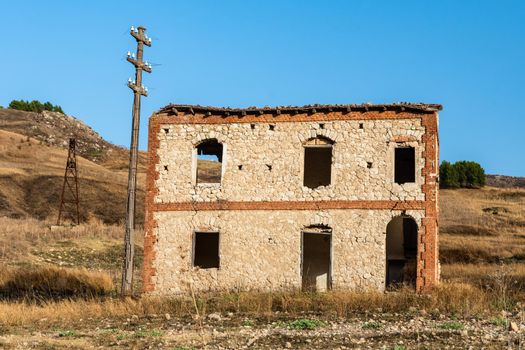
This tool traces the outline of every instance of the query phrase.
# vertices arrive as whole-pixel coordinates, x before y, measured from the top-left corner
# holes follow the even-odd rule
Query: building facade
[[[441,105],[404,103],[383,105],[319,105],[292,107],[234,109],[183,105],[170,105],[153,114],[149,122],[149,135],[143,278],[145,291],[160,294],[178,294],[193,291],[268,290],[384,289],[401,284],[411,284],[419,291],[430,290],[439,280],[438,245],[438,113]]]

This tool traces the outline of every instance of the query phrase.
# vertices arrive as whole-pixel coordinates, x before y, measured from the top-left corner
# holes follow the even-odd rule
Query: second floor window
[[[322,137],[317,137],[309,140],[304,144],[304,174],[303,185],[310,188],[316,188],[320,186],[327,186],[331,184],[332,153],[333,143],[330,139]]]
[[[394,181],[399,184],[410,183],[415,183],[415,147],[400,147],[395,149],[395,154]]]
[[[215,139],[209,139],[202,142],[196,147],[197,151],[196,183],[220,183],[222,175],[223,145]]]

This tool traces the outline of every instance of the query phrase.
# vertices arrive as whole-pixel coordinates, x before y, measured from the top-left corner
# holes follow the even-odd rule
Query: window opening
[[[411,183],[415,182],[415,147],[402,147],[395,149],[395,160],[394,179],[396,183],[401,184],[407,183]]]
[[[196,183],[221,183],[222,171],[223,145],[215,139],[210,139],[200,143],[197,147],[197,170]]]
[[[309,140],[304,146],[304,174],[303,185],[310,188],[316,188],[320,186],[326,186],[330,185],[331,181],[332,155],[332,150],[333,142],[328,139],[319,137]]]
[[[195,267],[199,267],[203,269],[214,268],[219,268],[220,261],[219,256],[219,232],[195,232],[194,239],[194,255],[193,264]]]

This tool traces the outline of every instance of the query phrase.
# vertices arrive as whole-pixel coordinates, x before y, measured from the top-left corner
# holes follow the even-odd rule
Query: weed
[[[324,325],[321,321],[313,319],[298,319],[300,320],[296,320],[288,322],[288,327],[292,329],[305,330],[309,330],[314,329],[320,327]]]
[[[406,350],[407,348],[405,346],[401,345],[395,345],[393,348],[393,350]]]
[[[133,337],[136,338],[144,338],[148,336],[148,332],[145,330],[139,329],[133,333]]]
[[[150,332],[150,336],[155,337],[160,337],[164,335],[164,333],[162,331],[155,329]]]
[[[243,326],[253,327],[254,326],[254,322],[251,320],[246,320],[243,322]]]
[[[496,326],[498,326],[506,329],[508,327],[509,323],[509,322],[506,318],[499,316],[500,317],[496,317],[490,320],[490,323]]]
[[[140,328],[134,332],[132,336],[132,337],[137,338],[155,337],[159,337],[163,336],[164,333],[161,331],[156,329],[148,331],[147,329],[142,329]]]
[[[383,324],[382,324],[378,322],[367,322],[361,327],[364,329],[379,329],[383,327]]]
[[[77,337],[78,335],[78,333],[76,331],[72,330],[62,330],[64,331],[59,331],[58,336],[61,337]]]
[[[446,322],[438,325],[438,329],[439,328],[446,330],[460,330],[464,328],[464,325],[460,322],[453,321],[451,322]]]

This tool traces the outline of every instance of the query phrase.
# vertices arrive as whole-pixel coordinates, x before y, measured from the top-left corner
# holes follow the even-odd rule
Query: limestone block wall
[[[194,291],[267,290],[300,289],[302,280],[301,273],[301,232],[306,226],[323,224],[332,227],[331,277],[333,289],[384,289],[386,262],[385,242],[387,225],[393,217],[402,214],[397,210],[387,210],[345,209],[317,211],[304,210],[252,211],[235,211],[161,212],[154,214],[158,225],[156,229],[157,242],[155,246],[156,254],[155,264],[156,274],[153,279],[154,290],[160,293],[188,293],[191,287]],[[219,248],[220,268],[202,269],[192,266],[193,235],[195,231],[219,232]],[[405,213],[412,216],[420,226],[423,210],[410,210]]]
[[[420,118],[387,120],[342,120],[315,122],[259,123],[197,124],[163,124],[159,136],[158,162],[156,169],[159,175],[156,184],[158,191],[155,201],[161,203],[195,201],[200,202],[221,201],[246,201],[368,200],[425,200],[421,186],[424,181],[421,171],[424,165],[422,137],[425,131]],[[334,141],[331,185],[313,189],[303,186],[304,150],[303,145],[309,138],[323,136]],[[196,163],[192,159],[196,145],[202,141],[213,137],[223,144],[223,178],[221,184],[195,184],[194,177]],[[416,150],[416,182],[399,185],[394,182],[394,148],[412,145]]]
[[[437,111],[442,107],[438,105],[400,105],[320,106],[290,107],[287,112],[277,108],[236,110],[195,106],[167,106],[150,118],[144,250],[144,291],[163,294],[188,292],[189,286],[198,291],[242,289],[271,290],[301,287],[301,231],[308,225],[326,224],[332,228],[332,252],[331,279],[333,289],[354,288],[384,288],[386,259],[385,252],[386,227],[394,216],[405,214],[412,216],[418,225],[418,236],[416,290],[427,291],[438,282],[438,192],[437,181],[439,161],[437,125]],[[303,186],[304,142],[321,135],[333,141],[331,184],[313,189]],[[220,184],[195,184],[195,148],[202,140],[215,138],[223,144],[223,176]],[[192,266],[193,238],[194,231],[218,231],[220,235],[220,268],[199,269]],[[394,157],[395,147],[415,147],[416,174],[415,183],[394,184]]]

